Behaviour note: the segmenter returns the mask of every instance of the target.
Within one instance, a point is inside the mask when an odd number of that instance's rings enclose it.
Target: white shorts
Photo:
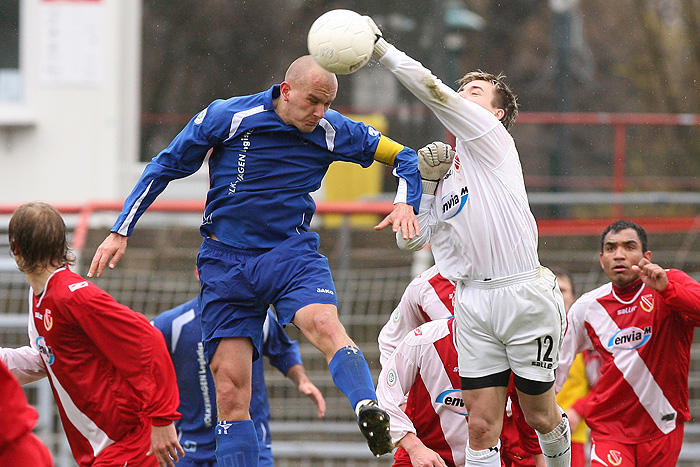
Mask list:
[[[505,371],[510,368],[519,377],[540,382],[554,382],[554,371],[558,365],[559,353],[566,324],[566,317],[563,299],[555,275],[547,268],[541,267],[535,270],[513,276],[485,281],[463,281],[457,282],[454,312],[457,320],[457,346],[459,358],[459,373],[461,377],[474,378],[487,376]]]

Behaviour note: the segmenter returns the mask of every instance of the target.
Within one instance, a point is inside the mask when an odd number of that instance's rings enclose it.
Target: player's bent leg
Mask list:
[[[540,432],[548,432],[552,430],[560,423],[562,416],[562,412],[557,403],[553,383],[532,381],[514,375],[514,380],[521,408],[526,421],[532,428]]]
[[[364,401],[376,400],[373,379],[367,363],[361,351],[348,336],[343,325],[338,319],[336,306],[327,304],[310,304],[297,311],[294,318],[294,322],[302,331],[309,341],[322,351],[326,356],[334,383],[348,398],[354,410],[359,411],[359,404]]]
[[[218,421],[216,428],[216,453],[218,465],[226,466],[231,465],[238,467],[257,467],[259,452],[258,441],[254,424],[250,419],[249,410],[251,395],[253,345],[248,337],[229,337],[221,339],[211,360],[210,365],[215,383],[217,399]]]
[[[303,332],[305,336],[313,345],[324,353],[328,362],[330,362],[338,350],[347,346],[351,346],[355,347],[355,343],[351,340],[338,317],[337,309],[334,305],[318,303],[304,306],[295,313],[293,320],[294,324]]]
[[[250,418],[249,411],[251,394],[253,344],[248,337],[228,337],[221,339],[211,360],[210,365],[215,383],[218,415],[219,419],[240,421]]]
[[[376,405],[376,396],[373,379],[368,365],[361,351],[349,337],[338,317],[336,306],[328,304],[310,304],[297,311],[293,321],[302,331],[309,341],[323,352],[327,359],[332,378],[335,384],[348,398],[358,417],[358,424],[372,453],[377,456],[389,453],[393,450],[389,428],[389,416],[385,411]]]
[[[507,392],[508,374],[503,378],[499,378],[498,382],[488,384],[498,384],[487,387],[477,387],[481,384],[471,384],[483,378],[462,378],[462,395],[469,418],[468,428],[469,436],[469,447],[474,453],[484,451],[482,454],[486,455],[488,450],[500,446],[499,438],[502,430]],[[505,385],[499,385],[503,380]],[[500,455],[496,457],[500,459]]]
[[[569,467],[571,463],[571,434],[567,417],[563,415],[563,411],[557,406],[553,383],[532,381],[514,375],[514,380],[520,404],[527,423],[536,430],[542,450],[548,467]]]

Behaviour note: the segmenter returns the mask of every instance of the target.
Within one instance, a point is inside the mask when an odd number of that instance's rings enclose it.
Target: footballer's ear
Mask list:
[[[504,117],[505,115],[505,110],[503,109],[497,109],[495,113],[494,111],[494,114],[500,122]]]
[[[283,81],[280,85],[280,96],[282,97],[285,102],[289,100],[289,94],[291,89],[291,85],[286,81]]]

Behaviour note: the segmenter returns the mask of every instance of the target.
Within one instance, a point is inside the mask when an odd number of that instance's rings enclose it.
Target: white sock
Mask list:
[[[501,444],[499,440],[496,446],[478,451],[471,449],[467,443],[466,456],[466,462],[465,466],[472,467],[500,467],[501,463],[500,448]]]
[[[571,436],[568,418],[562,413],[562,419],[555,429],[548,433],[537,433],[542,451],[545,457],[547,467],[570,467],[571,463]]]
[[[365,399],[360,401],[359,401],[356,406],[355,409],[356,414],[359,416],[359,412],[362,407],[371,403],[375,403],[376,402],[370,399]]]

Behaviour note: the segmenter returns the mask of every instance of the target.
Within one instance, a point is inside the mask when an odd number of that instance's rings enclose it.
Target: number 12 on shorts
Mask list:
[[[539,366],[545,368],[552,368],[553,364],[551,355],[554,343],[552,336],[548,335],[543,336],[545,337],[539,337],[536,339],[538,348],[536,361],[532,362],[532,366]]]

